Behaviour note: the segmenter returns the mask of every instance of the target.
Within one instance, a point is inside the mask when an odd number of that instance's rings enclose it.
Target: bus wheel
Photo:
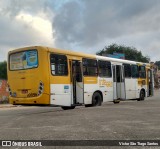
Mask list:
[[[120,103],[120,100],[114,100],[113,103],[116,104]]]
[[[92,106],[101,106],[102,102],[102,98],[100,94],[97,92],[95,92],[92,97]]]
[[[86,104],[85,107],[91,107],[93,105],[91,104]]]
[[[68,110],[73,109],[76,107],[74,106],[62,106],[61,108],[64,110]]]
[[[145,99],[145,93],[142,89],[140,92],[140,99],[139,97],[138,101],[141,101]]]

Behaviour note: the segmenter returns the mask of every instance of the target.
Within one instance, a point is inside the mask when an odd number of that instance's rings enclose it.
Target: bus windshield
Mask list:
[[[37,50],[33,49],[35,50],[30,50],[14,53],[12,55],[11,53],[9,62],[10,66],[10,70],[21,70],[34,68],[38,67],[38,55]]]

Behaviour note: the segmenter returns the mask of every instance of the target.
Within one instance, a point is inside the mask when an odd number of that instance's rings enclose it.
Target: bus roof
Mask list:
[[[148,63],[139,62],[127,60],[114,58],[102,56],[91,54],[86,54],[81,52],[77,52],[70,50],[65,50],[54,48],[43,46],[32,46],[28,47],[25,47],[17,49],[10,51],[9,50],[9,54],[16,52],[17,52],[29,49],[35,49],[37,48],[45,50],[51,52],[59,53],[64,54],[76,56],[83,57],[93,58],[103,60],[122,63],[130,64],[134,64],[145,65],[150,66],[150,64]]]

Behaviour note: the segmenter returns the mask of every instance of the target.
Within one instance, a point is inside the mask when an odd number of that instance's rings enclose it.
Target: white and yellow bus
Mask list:
[[[64,109],[73,109],[76,105],[95,106],[100,106],[102,102],[111,101],[118,104],[120,100],[135,99],[140,100],[144,100],[145,97],[153,96],[153,75],[152,70],[150,64],[125,60],[118,59],[95,55],[93,55],[58,49],[46,47],[38,46],[34,46],[32,47],[27,47],[10,51],[8,54],[8,85],[10,96],[10,103],[15,104],[33,104],[56,105],[60,106]]]

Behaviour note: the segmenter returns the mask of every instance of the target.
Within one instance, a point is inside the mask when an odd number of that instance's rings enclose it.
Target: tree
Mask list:
[[[155,64],[156,65],[158,66],[158,69],[160,69],[160,61],[156,61]]]
[[[115,44],[111,44],[113,45],[106,46],[100,51],[95,54],[100,55],[113,54],[114,52],[118,53],[122,53],[125,54],[125,58],[126,60],[130,60],[139,62],[143,62],[148,63],[150,60],[151,59],[147,56],[143,56],[140,50],[139,52],[136,48],[132,47],[129,47]]]
[[[7,79],[7,62],[5,60],[4,62],[0,62],[0,79]]]

